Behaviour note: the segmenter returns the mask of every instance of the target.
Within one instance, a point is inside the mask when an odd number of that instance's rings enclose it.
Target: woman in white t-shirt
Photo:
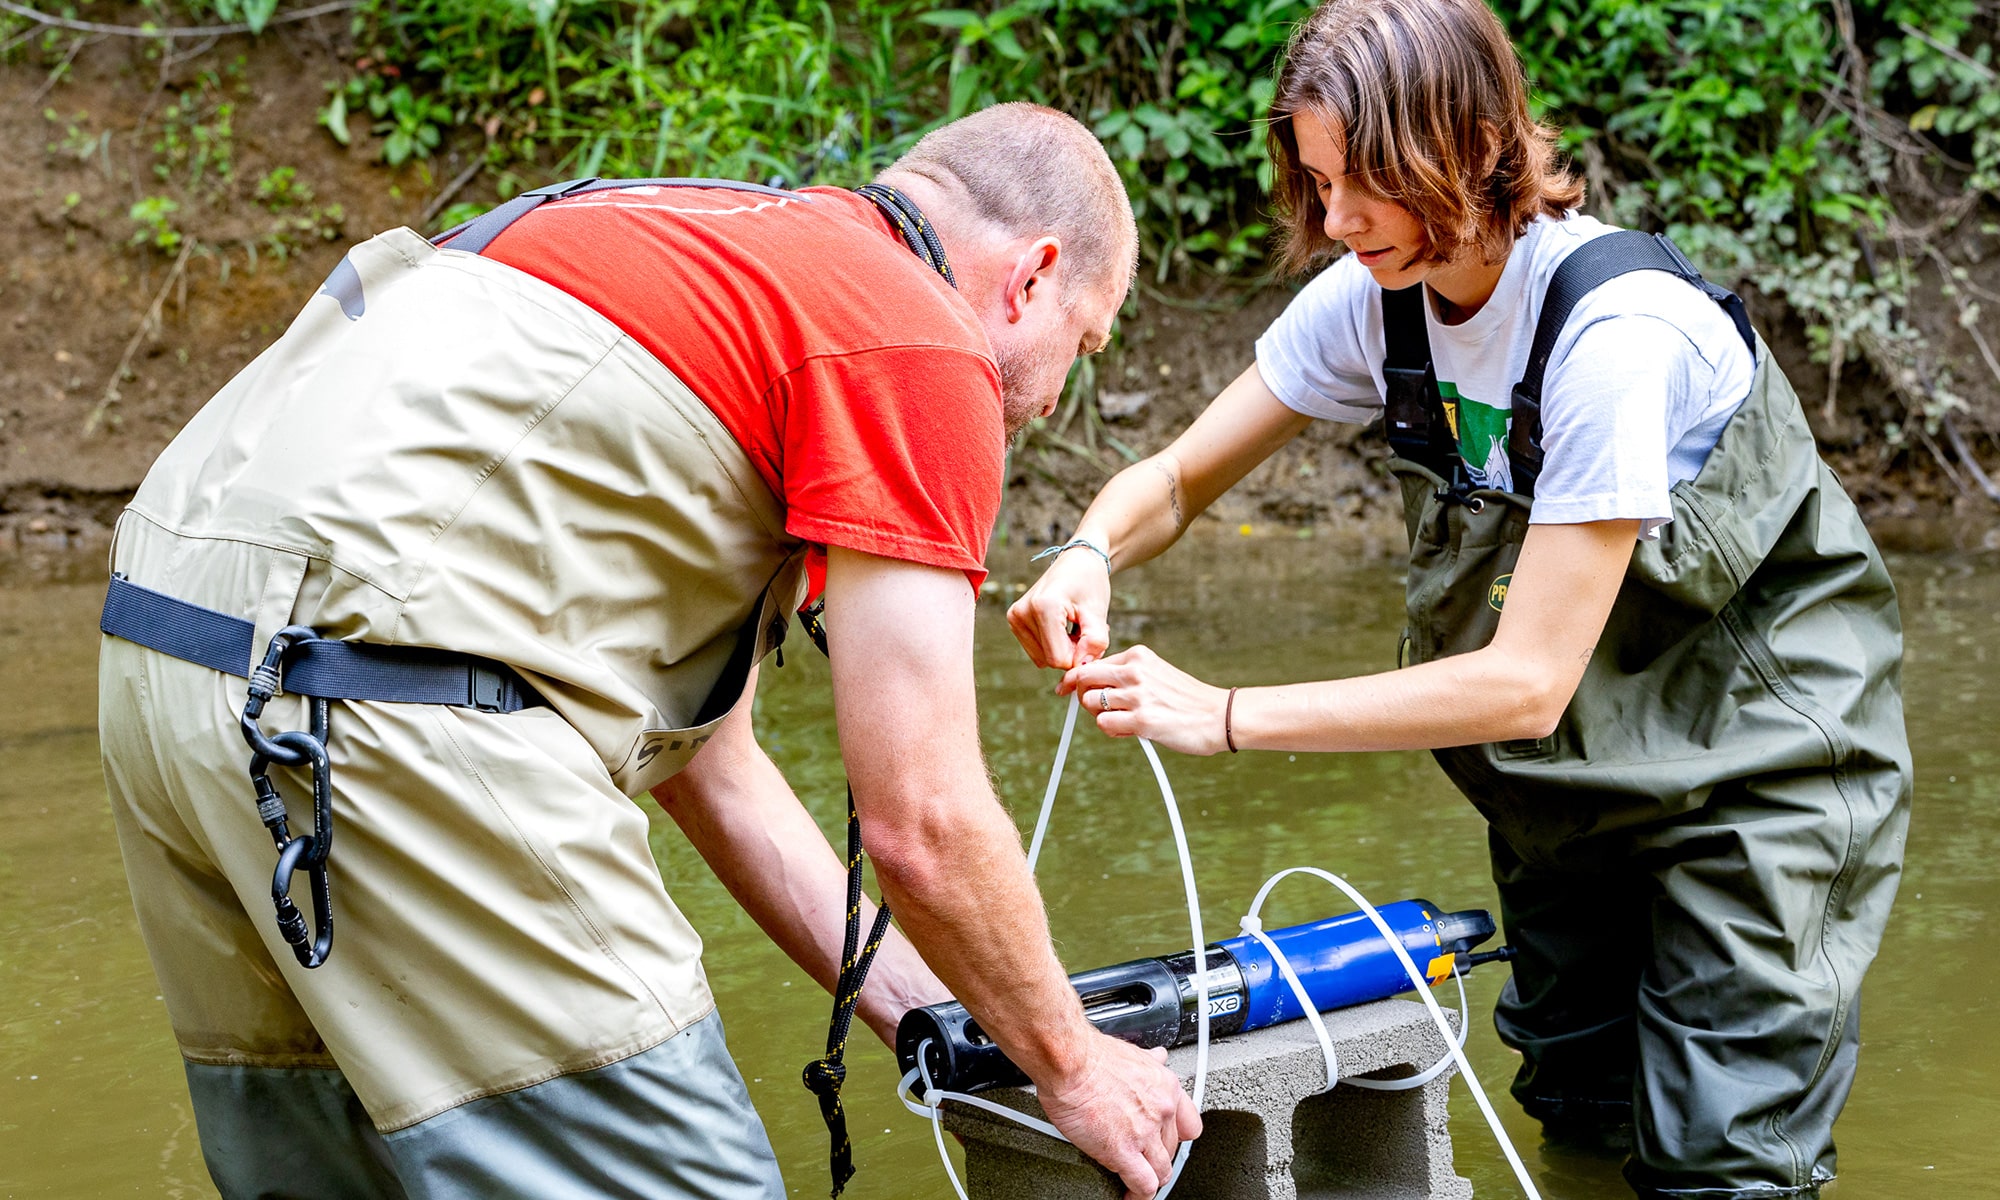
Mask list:
[[[1255,360],[1172,445],[1107,483],[1043,578],[1009,611],[1016,637],[1113,736],[1143,736],[1182,752],[1428,749],[1488,820],[1504,926],[1519,955],[1495,1016],[1502,1038],[1524,1054],[1514,1094],[1554,1137],[1632,1149],[1625,1175],[1642,1195],[1809,1195],[1834,1174],[1831,1128],[1852,1082],[1858,1039],[1856,991],[1893,901],[1911,788],[1893,587],[1851,503],[1819,459],[1795,398],[1728,294],[1703,284],[1674,249],[1576,214],[1583,189],[1555,160],[1553,131],[1532,120],[1513,47],[1480,0],[1334,0],[1300,28],[1279,78],[1270,131],[1286,266],[1304,268],[1345,247],[1257,342]],[[1229,689],[1194,679],[1142,645],[1108,657],[1109,574],[1161,554],[1208,504],[1315,419],[1370,422],[1391,396],[1416,397],[1389,422],[1412,535],[1406,669],[1360,678]],[[1540,317],[1561,264],[1601,237],[1618,239],[1581,258]]]

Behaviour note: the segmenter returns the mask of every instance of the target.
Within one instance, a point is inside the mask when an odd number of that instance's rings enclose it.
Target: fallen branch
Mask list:
[[[1983,470],[1969,446],[1959,431],[1951,413],[1947,411],[1940,422],[1955,455],[1990,501],[2000,505],[2000,488]]]
[[[1905,21],[1898,20],[1897,25],[1904,33],[1925,43],[1934,49],[1970,69],[1990,82],[2000,81],[2000,73],[1996,73],[1994,69]]]
[[[212,26],[133,26],[83,21],[42,12],[9,0],[0,0],[0,10],[48,26],[80,32],[152,39],[166,39],[195,36],[217,36],[255,32],[248,23]],[[287,22],[302,20],[358,7],[362,0],[334,0],[311,8],[273,15],[264,23],[264,27]]]
[[[427,230],[435,218],[447,207],[456,195],[482,171],[486,163],[486,153],[483,149],[472,163],[451,180],[443,190],[427,205],[420,218],[420,225]]]
[[[148,335],[158,328],[166,298],[182,275],[195,243],[194,238],[186,238],[172,268],[127,345],[116,368],[108,381],[103,395],[85,421],[82,432],[85,437],[91,436],[109,415],[111,407],[121,399],[118,385],[123,379],[137,350]]]
[[[49,72],[45,80],[30,98],[26,107],[34,109],[42,100],[60,81],[67,73],[82,48],[94,39],[84,36],[76,37],[61,62]]]

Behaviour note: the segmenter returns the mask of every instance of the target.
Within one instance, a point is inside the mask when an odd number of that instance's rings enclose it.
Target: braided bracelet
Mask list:
[[[1111,557],[1108,551],[1086,538],[1078,536],[1060,545],[1053,545],[1032,556],[1030,562],[1040,561],[1074,548],[1088,548],[1103,560],[1108,573],[1112,571]]]

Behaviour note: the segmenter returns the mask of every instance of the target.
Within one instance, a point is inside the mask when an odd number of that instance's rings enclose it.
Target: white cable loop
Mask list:
[[[1260,913],[1263,903],[1277,883],[1291,874],[1308,873],[1333,884],[1364,912],[1393,951],[1444,1038],[1448,1055],[1417,1076],[1393,1080],[1346,1080],[1350,1085],[1379,1090],[1405,1090],[1426,1084],[1456,1063],[1529,1200],[1541,1199],[1464,1054],[1468,1009],[1462,972],[1454,971],[1460,994],[1460,1029],[1454,1035],[1426,980],[1377,908],[1344,880],[1317,867],[1301,866],[1284,870],[1265,880],[1240,926],[1270,953],[1313,1029],[1327,1060],[1329,1090],[1340,1082],[1337,1053],[1323,1021],[1285,955],[1263,931]],[[1209,1056],[1208,958],[1190,852],[1174,794],[1156,750],[1148,739],[1139,740],[1159,786],[1176,844],[1188,906],[1196,970],[1193,977],[1197,1003],[1197,1050],[1192,1102],[1199,1113],[1204,1095]],[[942,1163],[960,1200],[968,1200],[942,1139],[941,1108],[947,1098],[986,1111],[1059,1140],[1068,1141],[1054,1125],[976,1096],[934,1088],[927,1070],[928,1039],[917,1047],[917,1066],[901,1078],[896,1092],[908,1110],[930,1120]],[[1081,697],[1072,695],[1027,859],[1031,874],[1038,862],[1074,732]],[[1177,1151],[1169,1177],[1154,1198],[1165,1200],[1177,1183],[1193,1144],[1184,1140]],[[926,1099],[917,1101],[910,1088],[921,1080]]]
[[[1462,1040],[1454,1035],[1423,974],[1419,971],[1400,940],[1374,905],[1342,878],[1316,867],[1298,865],[1275,874],[1260,889],[1251,905],[1250,916],[1258,919],[1261,933],[1261,906],[1278,882],[1292,874],[1309,874],[1331,883],[1363,911],[1382,936],[1406,973],[1444,1038],[1451,1058],[1456,1064],[1529,1200],[1541,1200],[1536,1189],[1463,1051]],[[1289,983],[1297,978],[1280,956],[1281,967]],[[1310,1012],[1313,1006],[1306,1002],[1305,1007]],[[1324,1028],[1315,1020],[1315,1029]]]

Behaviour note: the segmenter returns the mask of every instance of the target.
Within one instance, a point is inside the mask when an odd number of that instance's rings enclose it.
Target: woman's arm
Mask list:
[[[1554,729],[1573,696],[1615,601],[1634,548],[1638,521],[1620,520],[1571,525],[1534,525],[1526,536],[1493,641],[1483,649],[1392,672],[1347,679],[1239,689],[1227,717],[1236,748],[1300,751],[1425,749],[1545,736]],[[1226,690],[1196,680],[1142,646],[1068,671],[1058,691],[1080,689],[1101,730],[1114,736],[1143,736],[1184,753],[1209,754],[1225,749]]]
[[[1303,429],[1311,420],[1284,405],[1266,386],[1254,364],[1233,381],[1168,448],[1125,469],[1106,484],[1078,524],[1076,535],[1106,550],[1117,570],[1148,561],[1173,544],[1196,515]],[[1098,556],[1082,550],[1058,555],[1039,581],[1009,609],[1009,621],[1017,638],[1036,665],[1066,669],[1102,654],[1108,645],[1108,573]]]

